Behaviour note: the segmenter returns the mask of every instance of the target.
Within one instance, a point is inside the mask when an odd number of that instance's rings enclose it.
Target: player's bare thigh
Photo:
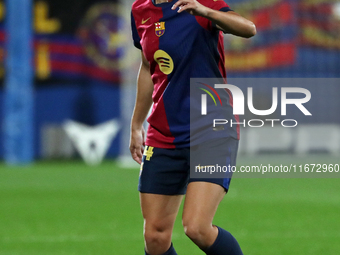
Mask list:
[[[175,220],[183,197],[183,195],[163,195],[144,193],[140,193],[141,208],[144,220],[144,235],[146,247],[146,251],[150,254],[163,254],[170,248],[171,244],[171,237]]]

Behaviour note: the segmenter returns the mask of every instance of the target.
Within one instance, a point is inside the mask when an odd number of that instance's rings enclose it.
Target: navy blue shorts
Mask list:
[[[219,164],[224,165],[228,163],[231,166],[236,166],[236,159],[238,147],[238,140],[231,138],[224,138],[200,144],[190,148],[168,149],[158,148],[147,146],[145,148],[140,171],[140,175],[138,189],[141,193],[147,193],[167,195],[176,195],[185,194],[188,183],[197,181],[204,182],[215,183],[223,187],[227,191],[229,187],[231,179],[231,174],[224,178],[210,178],[205,175],[203,178],[191,178],[190,173],[190,168],[193,169],[196,165],[205,166],[203,165]]]

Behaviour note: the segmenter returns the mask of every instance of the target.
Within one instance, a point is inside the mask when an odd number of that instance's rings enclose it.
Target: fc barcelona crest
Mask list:
[[[155,32],[158,37],[161,37],[165,32],[165,22],[158,22],[156,23],[155,24]]]

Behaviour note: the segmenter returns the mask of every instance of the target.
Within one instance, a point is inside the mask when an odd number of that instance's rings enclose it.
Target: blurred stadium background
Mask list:
[[[129,29],[131,1],[69,0],[0,0],[0,117],[2,124],[0,135],[0,156],[4,162],[0,166],[0,255],[29,254],[109,254],[126,255],[143,254],[142,222],[136,189],[139,171],[137,164],[130,164],[128,149],[129,122],[134,101],[135,81],[139,65],[139,51],[133,48]],[[340,163],[340,85],[338,81],[340,74],[340,0],[228,0],[232,9],[254,21],[259,32],[251,41],[225,35],[227,73],[229,78],[321,78],[332,83],[323,87],[301,84],[312,92],[312,100],[307,104],[316,116],[308,119],[301,118],[298,128],[286,130],[281,128],[243,129],[239,160],[239,165],[280,164]],[[340,187],[338,179],[263,179],[235,179],[228,196],[222,203],[216,218],[216,224],[225,226],[238,238],[246,254],[309,254],[340,254],[340,220]],[[62,127],[68,119],[92,126],[112,120],[119,122],[119,132],[113,137],[105,159],[102,164],[90,167],[84,163]],[[179,254],[202,254],[184,235],[178,218],[174,233],[174,242]],[[259,108],[265,104],[271,91],[264,85],[258,88]]]

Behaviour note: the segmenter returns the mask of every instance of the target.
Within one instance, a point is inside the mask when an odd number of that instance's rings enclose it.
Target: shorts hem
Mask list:
[[[184,195],[186,194],[186,190],[185,192],[170,192],[154,191],[144,191],[138,190],[140,193],[147,194],[165,195],[169,196]]]
[[[202,179],[198,178],[194,178],[196,179],[190,179],[188,183],[188,184],[192,182],[203,182],[212,183],[222,187],[222,189],[223,187],[226,193],[227,193],[229,189],[229,184],[227,188],[225,185],[224,185],[220,183],[211,181],[212,180],[207,180],[203,178]]]

